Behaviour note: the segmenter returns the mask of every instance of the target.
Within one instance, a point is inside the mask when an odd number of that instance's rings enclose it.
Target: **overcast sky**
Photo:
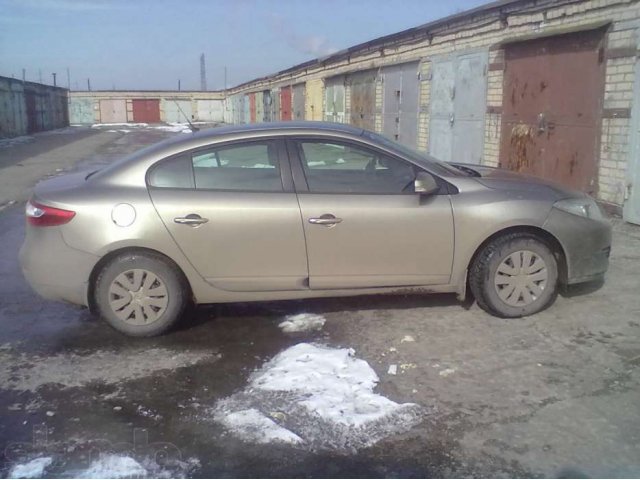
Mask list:
[[[70,71],[72,89],[86,89],[89,77],[93,89],[177,89],[179,79],[183,90],[200,89],[200,54],[205,53],[208,90],[223,88],[226,65],[228,87],[385,35],[393,33],[484,4],[487,0],[162,0],[0,0],[0,75],[20,78],[25,67],[27,80],[39,82],[41,73],[43,83],[52,83],[52,72],[57,72],[57,85],[67,86],[67,67]]]

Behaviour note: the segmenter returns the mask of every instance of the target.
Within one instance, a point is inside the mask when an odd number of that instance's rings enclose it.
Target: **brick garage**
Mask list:
[[[597,172],[591,189],[599,199],[619,209],[630,197],[630,158],[633,141],[631,133],[636,56],[640,21],[640,5],[634,0],[503,0],[424,25],[355,46],[323,59],[310,61],[270,76],[254,80],[229,90],[226,120],[232,122],[243,121],[228,107],[234,100],[250,92],[269,90],[277,91],[295,84],[306,83],[313,95],[307,98],[306,119],[324,118],[318,112],[318,89],[327,78],[345,75],[345,121],[351,118],[351,87],[349,76],[357,72],[374,69],[381,73],[385,66],[418,61],[416,70],[420,83],[416,147],[427,152],[434,151],[433,139],[440,139],[439,134],[429,130],[434,129],[432,85],[442,59],[464,57],[468,52],[486,55],[484,108],[481,140],[468,148],[480,149],[477,156],[483,165],[498,166],[501,155],[501,138],[503,130],[503,93],[506,47],[513,43],[600,29],[603,33],[604,91],[600,92],[601,101],[598,119],[600,132],[594,157]],[[380,74],[376,88],[374,129],[383,132],[383,75]],[[328,111],[325,99],[322,112]]]

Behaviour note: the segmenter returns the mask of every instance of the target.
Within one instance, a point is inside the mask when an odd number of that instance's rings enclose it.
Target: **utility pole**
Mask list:
[[[205,66],[205,56],[203,52],[200,57],[200,64],[201,86],[201,91],[206,91],[207,89],[206,73]]]
[[[24,68],[22,68],[22,81],[25,82],[26,80],[26,69]]]
[[[70,70],[68,66],[67,69],[67,86],[68,90],[71,90],[70,85],[71,85],[70,78]]]
[[[224,69],[224,89],[226,92],[227,86],[227,67],[225,64]]]
[[[91,87],[90,78],[87,78],[87,85],[88,91],[91,91]]]
[[[39,83],[42,83],[42,72],[40,68],[39,71]]]
[[[179,78],[178,81],[178,91],[181,91],[181,82]]]
[[[56,73],[52,73],[53,79],[53,85],[55,88],[56,84],[56,75],[57,75]]]

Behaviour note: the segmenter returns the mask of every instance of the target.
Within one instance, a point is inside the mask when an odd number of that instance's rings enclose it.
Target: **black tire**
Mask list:
[[[130,336],[145,337],[160,335],[176,324],[187,306],[189,297],[188,288],[184,277],[178,268],[162,256],[148,252],[126,252],[113,258],[102,270],[97,277],[95,287],[95,302],[99,315],[115,329]],[[130,308],[134,309],[128,314]]]
[[[547,308],[555,301],[558,291],[558,268],[556,259],[547,244],[539,238],[531,234],[508,234],[492,241],[482,249],[472,263],[469,273],[469,282],[471,290],[479,306],[488,313],[504,318],[517,318],[535,314]],[[543,281],[539,279],[547,276]],[[513,286],[512,293],[508,293]],[[519,260],[520,267],[516,266]]]

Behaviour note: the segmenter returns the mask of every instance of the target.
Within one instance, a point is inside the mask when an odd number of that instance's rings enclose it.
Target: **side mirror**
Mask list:
[[[421,171],[418,172],[414,181],[414,192],[421,194],[433,194],[439,191],[440,187],[433,176],[426,172]]]

